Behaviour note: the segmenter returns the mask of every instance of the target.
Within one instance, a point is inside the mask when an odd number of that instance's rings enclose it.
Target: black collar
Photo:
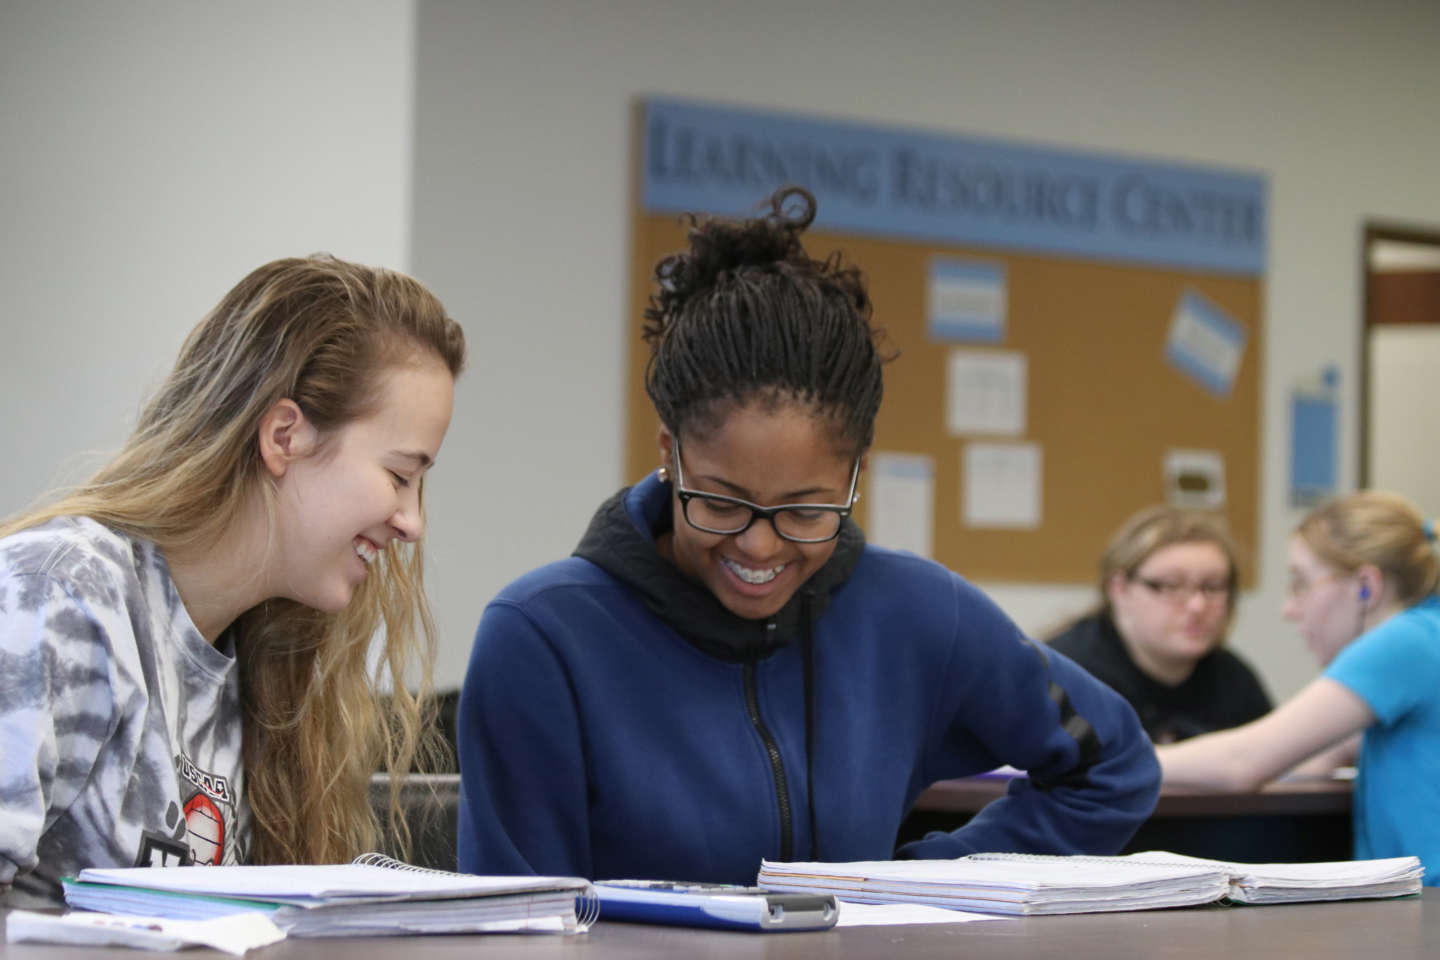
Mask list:
[[[863,532],[849,517],[844,520],[835,551],[823,566],[813,574],[779,612],[767,620],[749,620],[736,616],[721,604],[705,586],[685,576],[657,551],[656,539],[672,528],[673,488],[653,474],[634,487],[622,489],[599,507],[573,555],[589,560],[640,593],[648,609],[705,653],[728,661],[764,656],[801,636],[808,624],[821,617],[833,591],[843,585],[860,559],[865,543]]]

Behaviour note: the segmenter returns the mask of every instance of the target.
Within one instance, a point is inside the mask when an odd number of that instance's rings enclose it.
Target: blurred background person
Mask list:
[[[1268,712],[1272,702],[1251,667],[1222,645],[1233,614],[1238,578],[1235,547],[1218,517],[1156,505],[1134,515],[1116,532],[1102,556],[1099,581],[1100,605],[1052,638],[1049,645],[1077,662],[1128,700],[1154,743],[1166,743],[1252,721]]]
[[[1307,761],[1300,770],[1346,762],[1355,735],[1362,732],[1353,805],[1354,857],[1361,859],[1415,855],[1428,865],[1425,884],[1440,884],[1440,715],[1440,602],[1435,593],[1440,577],[1434,529],[1405,498],[1379,491],[1361,491],[1320,506],[1302,521],[1289,545],[1289,579],[1284,615],[1297,625],[1325,672],[1268,715],[1250,724],[1159,749],[1166,785],[1247,792]]]

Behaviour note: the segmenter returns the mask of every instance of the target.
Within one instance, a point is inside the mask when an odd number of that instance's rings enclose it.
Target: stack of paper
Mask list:
[[[757,883],[772,890],[830,893],[843,900],[865,903],[915,903],[961,910],[1010,915],[1035,915],[1132,910],[1197,905],[1225,897],[1230,885],[1229,873],[1219,867],[1183,864],[1113,864],[1106,859],[1077,857],[1036,860],[963,859],[832,863],[784,863],[763,861]]]
[[[1163,851],[1150,851],[1116,859],[1153,863],[1218,865],[1230,873],[1229,900],[1257,904],[1405,896],[1421,893],[1424,870],[1420,860],[1414,857],[1332,862],[1250,864],[1206,860]]]
[[[958,859],[837,863],[763,863],[756,883],[767,889],[831,893],[841,900],[864,903],[914,903],[987,913],[1019,915],[1118,911],[1194,905],[1225,899],[1256,904],[1405,896],[1420,893],[1424,870],[1417,857],[1354,861],[1290,864],[1244,864],[1203,859],[1159,851],[1112,857],[987,853]]]
[[[381,865],[356,863],[335,865],[124,868],[83,870],[77,880],[65,880],[66,902],[73,908],[119,914],[138,914],[193,921],[249,911],[264,912],[286,934],[301,937],[516,931],[578,932],[593,922],[596,909],[593,887],[581,878],[531,877],[490,877],[389,868]]]

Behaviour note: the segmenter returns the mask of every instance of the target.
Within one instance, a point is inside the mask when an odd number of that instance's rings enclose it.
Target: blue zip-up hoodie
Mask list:
[[[761,858],[842,861],[892,858],[898,827],[918,795],[936,780],[977,774],[1007,763],[1030,772],[963,827],[904,845],[900,857],[953,857],[980,851],[1107,854],[1118,851],[1155,806],[1160,771],[1151,746],[1128,703],[1066,658],[1033,643],[980,591],[933,561],[866,545],[858,527],[847,521],[833,556],[770,622],[739,619],[655,551],[655,537],[670,528],[671,487],[652,476],[602,505],[574,556],[524,575],[492,600],[481,619],[459,707],[458,736],[462,776],[458,860],[462,871],[753,883]]]

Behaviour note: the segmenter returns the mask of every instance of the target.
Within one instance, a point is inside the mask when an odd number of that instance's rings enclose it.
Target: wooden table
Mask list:
[[[965,924],[845,928],[822,932],[766,935],[601,922],[586,934],[570,937],[549,935],[310,940],[290,940],[247,955],[254,960],[369,960],[404,955],[409,960],[507,960],[602,960],[655,957],[785,960],[818,957],[840,960],[881,957],[909,960],[1066,960],[1163,957],[1167,960],[1268,960],[1290,956],[1314,960],[1373,957],[1389,960],[1440,956],[1440,890],[1427,889],[1422,897],[1399,900],[1251,907],[1212,906],[1174,910],[1010,919]],[[147,954],[131,950],[0,943],[0,960],[71,960],[91,956],[138,960]],[[227,956],[210,950],[190,950],[178,955],[186,960]]]
[[[1252,793],[1221,793],[1169,788],[1162,790],[1155,812],[1137,833],[1126,851],[1162,849],[1199,856],[1254,862],[1283,862],[1348,859],[1352,856],[1350,781],[1316,778],[1276,781]],[[956,828],[986,804],[1004,793],[1010,780],[994,776],[938,782],[922,794],[900,831],[901,842],[920,837],[930,830]]]

